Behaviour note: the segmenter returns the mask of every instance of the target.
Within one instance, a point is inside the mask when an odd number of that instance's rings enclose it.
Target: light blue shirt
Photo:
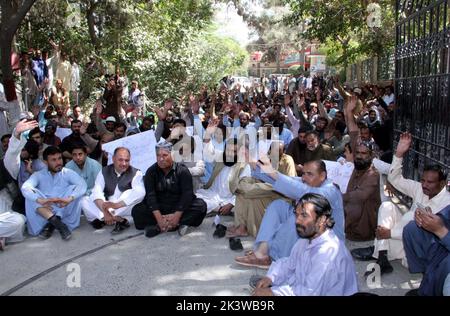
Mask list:
[[[345,240],[345,223],[343,201],[341,191],[331,181],[327,179],[322,183],[320,187],[312,187],[303,182],[302,178],[296,177],[290,177],[277,172],[278,176],[277,181],[274,180],[265,173],[257,166],[255,170],[252,171],[252,176],[255,178],[272,185],[274,190],[293,200],[298,200],[307,193],[315,193],[324,196],[330,204],[332,209],[332,216],[335,222],[333,229],[335,233],[341,240]]]
[[[80,176],[83,178],[87,185],[87,190],[86,195],[90,195],[93,188],[94,187],[96,178],[99,172],[101,171],[102,167],[97,161],[88,157],[87,156],[83,169],[80,169],[76,163],[72,160],[68,163],[66,164],[66,168],[70,169],[74,171]]]
[[[56,197],[65,198],[72,196],[76,199],[84,195],[86,192],[87,187],[85,181],[76,173],[72,170],[64,168],[59,172],[54,175],[46,168],[32,174],[30,178],[24,183],[21,189],[24,197],[32,201],[35,201],[39,198],[43,198]],[[68,190],[71,185],[73,187],[70,193]]]

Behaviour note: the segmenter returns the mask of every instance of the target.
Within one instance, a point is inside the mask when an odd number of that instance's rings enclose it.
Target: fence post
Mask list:
[[[378,81],[378,56],[376,56],[373,58],[372,73],[372,77],[371,79],[372,83],[377,83]]]

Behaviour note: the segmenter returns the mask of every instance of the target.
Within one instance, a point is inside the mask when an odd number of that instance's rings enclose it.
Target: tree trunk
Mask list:
[[[277,68],[276,72],[279,73],[281,72],[280,63],[281,46],[278,44],[276,47],[276,70]]]
[[[87,11],[86,12],[86,17],[88,26],[88,30],[92,45],[93,45],[95,50],[98,51],[98,44],[97,37],[95,31],[94,15],[93,15],[97,6],[97,2],[89,1],[89,6]]]
[[[11,1],[1,1],[1,15],[0,38],[1,66],[3,77],[3,82],[6,99],[9,102],[17,99],[12,67],[11,62],[12,43],[15,33],[28,12],[36,0],[24,0],[20,3]]]
[[[1,66],[3,77],[3,83],[5,95],[7,101],[12,101],[17,99],[16,91],[15,86],[12,67],[11,64],[11,51],[12,45],[11,47],[12,38],[8,38],[5,36],[1,36]]]

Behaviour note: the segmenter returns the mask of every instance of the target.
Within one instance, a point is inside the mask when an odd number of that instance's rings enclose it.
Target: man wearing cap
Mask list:
[[[141,171],[135,168],[130,165],[130,153],[128,149],[124,147],[119,147],[115,149],[112,160],[113,164],[106,166],[98,174],[90,198],[82,201],[82,208],[87,220],[95,229],[99,229],[105,225],[116,225],[110,233],[115,234],[120,233],[130,226],[126,217],[130,217],[133,207],[142,201],[145,195],[145,190]]]
[[[101,136],[105,134],[115,135],[114,134],[114,128],[117,122],[116,118],[114,116],[110,116],[106,118],[104,125],[99,115],[97,115],[96,120],[96,126],[98,131],[100,135]]]
[[[105,134],[112,136],[114,135],[114,128],[117,122],[116,118],[113,116],[108,116],[105,121],[105,123],[102,122],[102,117],[101,117],[103,110],[103,108],[101,100],[97,100],[96,104],[95,121],[95,125],[98,131],[100,137],[101,137]]]
[[[159,234],[159,233],[178,230],[178,233],[182,236],[188,232],[189,227],[196,227],[201,224],[206,214],[206,203],[201,199],[197,198],[193,191],[192,177],[187,167],[180,163],[174,162],[172,155],[172,144],[167,142],[156,144],[157,162],[148,169],[145,175],[144,180],[146,195],[144,201],[133,208],[132,215],[137,229],[145,229],[145,235],[150,238]]]

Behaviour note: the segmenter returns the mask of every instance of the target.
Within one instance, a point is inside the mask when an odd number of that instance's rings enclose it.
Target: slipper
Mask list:
[[[270,265],[271,265],[272,261],[269,257],[265,258],[258,258],[253,254],[250,255],[248,255],[241,257],[237,257],[236,256],[235,261],[237,264],[249,267],[255,267],[263,269],[269,269]]]
[[[225,237],[226,232],[227,228],[227,227],[221,224],[218,224],[216,227],[216,229],[213,234],[213,237],[216,238],[221,238]]]
[[[243,249],[243,247],[240,239],[232,237],[229,240],[230,249],[236,251],[242,251]]]

